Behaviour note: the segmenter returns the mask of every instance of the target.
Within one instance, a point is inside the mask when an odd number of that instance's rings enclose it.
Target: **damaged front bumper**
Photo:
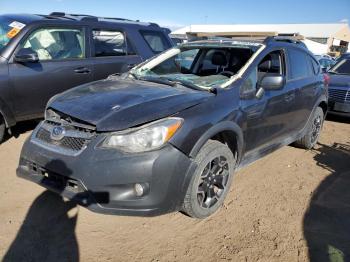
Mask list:
[[[102,134],[97,135],[78,155],[68,155],[41,144],[35,139],[39,126],[27,140],[23,147],[17,172],[18,176],[27,179],[72,200],[93,211],[100,213],[124,215],[155,216],[180,209],[190,179],[196,166],[191,159],[170,144],[158,150],[144,153],[130,154],[113,149],[103,149],[96,146],[106,137]],[[139,197],[135,191],[135,184],[139,184],[144,187],[144,193]]]

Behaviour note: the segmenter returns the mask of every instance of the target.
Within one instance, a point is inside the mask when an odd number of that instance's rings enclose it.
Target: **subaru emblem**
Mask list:
[[[51,139],[58,141],[62,139],[65,135],[66,131],[64,127],[60,126],[57,126],[53,128],[50,135]]]

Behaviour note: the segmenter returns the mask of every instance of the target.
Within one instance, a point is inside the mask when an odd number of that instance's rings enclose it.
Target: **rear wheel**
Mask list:
[[[0,114],[0,144],[2,143],[4,139],[6,126],[5,127],[5,122],[2,116]]]
[[[232,180],[235,163],[234,157],[230,149],[225,145],[217,141],[209,140],[202,148],[196,157],[195,160],[198,166],[194,173],[186,194],[182,210],[184,212],[190,216],[196,218],[206,218],[215,212],[222,204],[229,190]]]
[[[315,146],[318,141],[323,124],[324,118],[324,114],[322,108],[318,107],[317,107],[311,120],[308,127],[307,132],[304,137],[303,137],[295,142],[295,145],[299,147],[307,149],[311,149]]]

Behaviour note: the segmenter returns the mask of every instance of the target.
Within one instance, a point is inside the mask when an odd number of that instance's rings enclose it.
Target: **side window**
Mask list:
[[[22,46],[22,48],[27,48],[32,50],[38,54],[39,60],[43,61],[48,60],[72,59],[83,58],[85,57],[85,40],[83,30],[77,29],[51,28],[41,28],[31,33]]]
[[[153,52],[157,54],[158,53],[160,53],[170,48],[171,46],[169,42],[162,33],[158,32],[150,31],[140,31],[143,37]]]
[[[285,75],[284,53],[280,50],[278,50],[270,53],[265,56],[261,61],[258,66],[258,82],[262,80],[265,76],[270,74],[277,75]]]
[[[289,49],[288,51],[290,64],[290,79],[298,79],[305,78],[311,75],[312,75],[311,68],[311,64],[310,64],[308,59],[308,55],[301,51],[293,49]]]
[[[320,65],[317,61],[316,63],[316,60],[311,57],[310,58],[313,69],[314,74],[319,74],[320,70]]]
[[[257,70],[255,67],[248,77],[243,83],[240,89],[240,96],[243,98],[249,96],[253,93],[255,94],[257,85],[258,77]]]
[[[103,30],[97,29],[92,31],[95,51],[94,57],[118,56],[133,55],[136,54],[132,46],[126,38],[124,33],[120,31],[112,30]]]

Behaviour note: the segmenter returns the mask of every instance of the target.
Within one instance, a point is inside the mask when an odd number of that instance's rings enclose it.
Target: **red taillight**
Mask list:
[[[327,74],[323,74],[324,79],[324,83],[327,87],[329,85],[330,81],[330,76]]]

